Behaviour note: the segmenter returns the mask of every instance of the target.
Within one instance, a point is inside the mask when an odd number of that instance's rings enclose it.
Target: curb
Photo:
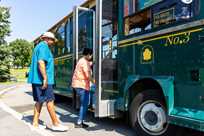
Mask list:
[[[0,108],[6,112],[10,114],[14,117],[20,121],[21,121],[31,129],[31,131],[36,131],[37,133],[43,136],[54,136],[54,135],[47,131],[43,129],[33,129],[35,130],[32,129],[32,125],[30,123],[26,122],[28,120],[25,120],[23,114],[17,112],[5,104],[0,100]]]
[[[17,87],[16,85],[11,87],[1,90],[3,91],[0,91],[0,96],[4,94],[8,91]]]

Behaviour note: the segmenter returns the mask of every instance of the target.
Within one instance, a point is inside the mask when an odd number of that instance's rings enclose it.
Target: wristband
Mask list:
[[[48,80],[43,80],[43,83],[46,83],[47,81]]]

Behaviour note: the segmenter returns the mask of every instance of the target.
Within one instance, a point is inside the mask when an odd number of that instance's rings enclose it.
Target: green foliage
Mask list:
[[[9,46],[11,53],[12,58],[12,62],[13,66],[19,68],[19,67],[23,68],[29,65],[30,63],[32,52],[33,44],[25,40],[21,39],[16,39],[16,40],[10,43]]]
[[[10,70],[9,72],[10,64],[10,53],[8,45],[1,45],[0,48],[0,81],[5,81],[9,79],[9,78]]]
[[[9,79],[10,75],[10,69],[9,71],[10,65],[10,57],[9,57],[10,55],[9,48],[7,44],[6,45],[5,37],[8,36],[9,36],[10,32],[10,22],[8,20],[10,16],[9,11],[9,9],[5,7],[1,7],[0,5],[0,81],[7,81]]]
[[[0,45],[4,44],[6,43],[5,38],[7,36],[9,36],[10,32],[10,24],[9,20],[8,20],[10,16],[9,11],[9,9],[5,7],[1,7],[0,5]]]
[[[8,67],[4,66],[0,66],[0,82],[4,82],[8,80],[10,77],[10,71]]]

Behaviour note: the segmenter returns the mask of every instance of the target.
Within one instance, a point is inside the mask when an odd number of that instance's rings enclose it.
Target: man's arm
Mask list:
[[[42,89],[46,89],[48,84],[47,80],[46,67],[45,61],[41,60],[38,61],[39,66],[38,67],[43,78],[43,84]]]

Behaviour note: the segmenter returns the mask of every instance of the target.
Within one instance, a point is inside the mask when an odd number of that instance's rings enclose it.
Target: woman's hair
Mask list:
[[[89,48],[84,48],[83,50],[83,54],[84,56],[88,55],[92,55],[93,54],[93,50]]]

